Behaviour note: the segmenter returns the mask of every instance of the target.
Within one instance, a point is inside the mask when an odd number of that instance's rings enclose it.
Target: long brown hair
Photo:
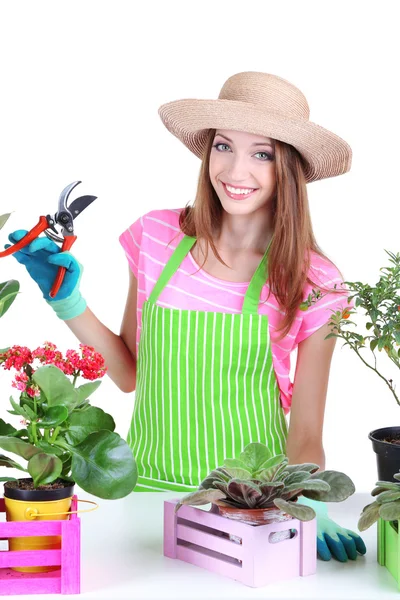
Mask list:
[[[270,292],[274,294],[284,314],[279,327],[280,339],[286,336],[290,329],[303,298],[304,290],[307,283],[326,291],[321,284],[317,284],[308,277],[312,251],[333,264],[317,245],[312,228],[302,157],[294,147],[285,143],[275,140],[276,195],[273,200],[272,215],[273,236],[268,259],[268,281]],[[218,238],[222,223],[223,208],[211,183],[209,172],[209,159],[216,130],[211,130],[201,165],[196,196],[193,206],[187,206],[180,216],[180,227],[183,233],[205,241],[205,257],[202,267],[207,259],[209,247],[221,263],[225,264],[217,250],[214,240]]]

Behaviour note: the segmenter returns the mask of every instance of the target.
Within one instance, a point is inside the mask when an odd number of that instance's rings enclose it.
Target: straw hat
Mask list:
[[[305,175],[307,182],[340,175],[350,170],[352,153],[348,144],[338,136],[309,120],[309,106],[302,92],[289,82],[277,76],[258,72],[243,72],[232,76],[224,84],[217,100],[187,99],[175,101],[162,105],[159,110],[160,117],[169,131],[179,139],[200,159],[203,154],[209,129],[219,129],[243,131],[276,139],[292,145],[299,151],[305,162]]]

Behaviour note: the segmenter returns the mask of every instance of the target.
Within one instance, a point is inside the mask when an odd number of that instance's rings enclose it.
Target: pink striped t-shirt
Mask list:
[[[125,251],[130,267],[138,281],[137,314],[137,350],[139,344],[141,328],[142,304],[149,296],[164,267],[183,235],[179,227],[179,215],[182,209],[165,209],[151,211],[140,218],[119,236],[119,240]],[[176,309],[233,313],[240,313],[249,282],[240,283],[221,280],[201,270],[189,252],[181,265],[162,292],[156,303],[161,306]],[[288,334],[279,342],[276,331],[282,312],[275,297],[272,293],[267,302],[264,301],[269,292],[267,282],[262,289],[259,313],[268,315],[274,368],[280,391],[281,402],[285,412],[290,410],[293,384],[290,380],[290,355],[297,345],[326,323],[331,315],[331,309],[342,310],[347,306],[347,294],[331,293],[326,295],[306,311],[299,310]],[[342,280],[338,271],[331,263],[312,252],[310,274],[311,280],[327,288],[332,288],[336,282],[339,287]],[[313,288],[308,283],[303,293],[305,300]]]

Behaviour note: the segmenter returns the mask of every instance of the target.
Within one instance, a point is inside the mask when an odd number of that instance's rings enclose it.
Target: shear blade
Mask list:
[[[98,197],[90,195],[85,195],[76,199],[68,206],[68,210],[71,212],[73,219],[74,219]]]

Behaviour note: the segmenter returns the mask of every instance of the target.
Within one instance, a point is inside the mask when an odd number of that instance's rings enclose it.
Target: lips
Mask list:
[[[237,200],[244,200],[248,198],[254,194],[257,190],[257,188],[255,189],[251,189],[251,190],[248,194],[242,193],[238,193],[236,194],[228,190],[227,186],[228,185],[223,182],[222,183],[223,187],[226,194],[226,195],[232,199]],[[235,188],[238,189],[247,189],[245,188]],[[234,187],[232,186],[228,186],[232,189]]]

